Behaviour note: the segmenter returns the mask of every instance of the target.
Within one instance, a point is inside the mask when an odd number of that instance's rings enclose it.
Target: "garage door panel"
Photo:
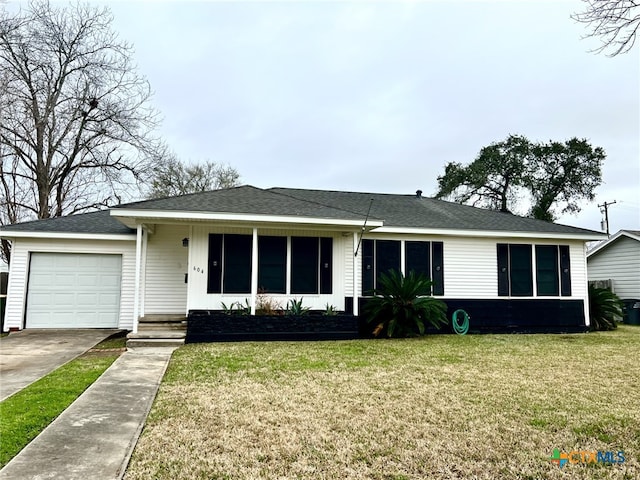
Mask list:
[[[122,256],[118,255],[52,253],[32,253],[31,256],[26,321],[26,328],[113,328],[118,326],[120,301]]]

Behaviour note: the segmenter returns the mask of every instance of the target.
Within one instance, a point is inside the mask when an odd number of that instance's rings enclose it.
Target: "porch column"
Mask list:
[[[358,317],[359,313],[359,304],[360,288],[359,281],[360,277],[358,268],[358,263],[356,254],[356,250],[358,246],[358,233],[354,231],[353,238],[353,298],[353,315]]]
[[[132,329],[133,333],[137,333],[138,325],[138,320],[140,309],[140,294],[141,278],[142,256],[142,243],[143,229],[141,224],[138,224],[136,230],[136,258],[135,273],[134,296],[134,308]]]
[[[251,282],[251,315],[256,315],[256,304],[258,289],[258,229],[253,227],[252,250],[252,259]]]

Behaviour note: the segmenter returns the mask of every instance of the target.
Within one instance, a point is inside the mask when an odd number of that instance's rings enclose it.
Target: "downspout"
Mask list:
[[[140,309],[140,289],[141,277],[142,255],[142,238],[143,232],[142,225],[138,223],[136,230],[136,255],[134,295],[134,307],[132,329],[133,333],[137,333],[138,327],[138,320]]]
[[[258,229],[253,227],[252,250],[252,259],[251,282],[251,315],[256,315],[256,306],[258,287]]]

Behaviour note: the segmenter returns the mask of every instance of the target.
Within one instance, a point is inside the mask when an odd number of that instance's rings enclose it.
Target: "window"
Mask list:
[[[207,282],[207,293],[250,293],[251,287],[252,237],[249,235],[209,234],[209,243],[208,273]]]
[[[497,244],[498,273],[498,296],[533,296],[533,250],[532,245],[524,244]],[[535,245],[535,259],[536,289],[535,296],[571,296],[571,289],[569,255],[569,247],[553,245]]]
[[[258,239],[258,288],[269,293],[286,293],[286,269],[287,247],[287,237],[260,236]]]
[[[318,238],[308,237],[291,237],[291,294],[309,294],[318,292],[319,272],[319,253]]]
[[[332,294],[332,268],[333,238],[291,237],[291,247],[290,260],[287,255],[288,237],[258,236],[258,287],[270,293],[287,293],[287,286],[292,294]],[[251,292],[252,252],[252,235],[209,234],[209,247],[207,293],[213,294],[218,293],[247,294]],[[291,277],[289,286],[287,282],[287,260],[291,263]]]
[[[553,245],[537,245],[535,249],[536,255],[536,276],[537,294],[547,296],[559,296],[559,280],[558,257],[558,247]]]
[[[362,247],[362,282],[363,294],[367,295],[378,286],[378,280],[381,274],[393,269],[399,271],[401,270],[401,251],[404,245],[404,271],[406,275],[411,271],[423,274],[434,282],[433,289],[433,295],[444,295],[443,248],[443,242],[408,241],[404,242],[388,240],[363,240]]]
[[[291,294],[330,294],[332,291],[332,238],[304,237],[291,237]]]

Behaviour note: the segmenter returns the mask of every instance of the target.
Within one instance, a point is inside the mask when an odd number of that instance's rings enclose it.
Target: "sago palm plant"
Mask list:
[[[417,274],[412,271],[405,277],[398,271],[392,270],[385,274],[381,274],[378,282],[380,286],[373,291],[374,297],[368,300],[364,312],[368,321],[373,327],[373,336],[378,336],[383,333],[388,337],[403,337],[419,335],[424,335],[427,323],[439,329],[448,323],[446,316],[447,307],[445,303],[430,296],[432,282],[421,274]]]
[[[612,330],[617,328],[616,319],[622,317],[624,304],[616,294],[605,288],[599,288],[589,284],[588,293],[589,298],[590,326],[590,331],[607,330]]]

